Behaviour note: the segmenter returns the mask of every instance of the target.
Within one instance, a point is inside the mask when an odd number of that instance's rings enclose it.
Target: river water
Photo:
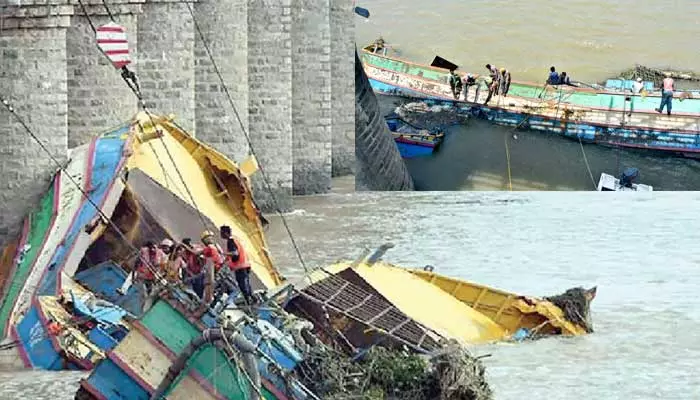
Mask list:
[[[462,70],[484,73],[486,63],[509,68],[514,80],[526,80],[545,81],[550,66],[555,65],[559,71],[566,71],[572,79],[583,81],[601,81],[637,63],[649,66],[694,70],[700,69],[700,53],[693,50],[697,48],[696,38],[700,32],[700,23],[697,16],[700,11],[700,2],[693,0],[677,0],[666,2],[643,0],[594,1],[586,0],[474,0],[470,1],[448,0],[419,1],[415,0],[357,0],[358,5],[369,8],[371,15],[368,20],[356,16],[356,35],[358,46],[363,46],[381,36],[400,51],[403,57],[428,65],[437,54],[458,64]]]
[[[295,210],[286,217],[309,268],[358,255],[364,246],[373,248],[389,240],[397,246],[383,257],[390,262],[418,268],[431,263],[438,272],[529,295],[552,295],[574,286],[598,286],[598,294],[592,305],[594,334],[578,338],[556,338],[527,343],[478,346],[472,349],[475,354],[492,354],[485,360],[489,381],[499,399],[512,400],[548,398],[603,399],[700,399],[700,382],[696,375],[700,367],[700,341],[696,330],[700,323],[700,252],[695,247],[700,241],[700,216],[692,210],[700,209],[700,193],[615,193],[471,192],[351,193],[353,184],[348,180],[334,186],[344,190],[327,195],[295,198]],[[0,399],[71,399],[80,374],[31,373],[1,374]],[[302,271],[279,217],[271,216],[268,237],[274,260],[288,278],[298,277]]]

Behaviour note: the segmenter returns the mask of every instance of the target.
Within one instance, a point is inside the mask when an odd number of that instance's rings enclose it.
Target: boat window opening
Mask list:
[[[80,262],[77,272],[85,270],[107,261],[113,261],[124,268],[127,272],[131,271],[133,262],[136,257],[132,247],[140,248],[142,244],[149,240],[158,241],[167,236],[165,230],[161,228],[139,203],[127,185],[112,215],[111,220],[118,229],[123,233],[130,243],[126,243],[110,223],[103,232],[89,247]]]

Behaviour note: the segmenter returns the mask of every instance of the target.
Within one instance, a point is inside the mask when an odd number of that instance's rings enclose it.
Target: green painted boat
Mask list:
[[[585,87],[558,85],[554,86],[550,85],[545,86],[543,78],[543,83],[528,82],[512,80],[508,96],[534,100],[557,101],[561,98],[561,103],[598,110],[620,110],[655,113],[654,109],[660,106],[660,91],[652,92],[645,96],[641,95],[633,95],[629,92],[617,91],[611,89],[601,90]],[[386,46],[375,52],[375,45],[371,44],[361,50],[361,59],[363,64],[416,77],[428,82],[448,83],[449,71],[445,69],[417,63],[401,59],[392,55]],[[700,98],[693,98],[679,99],[677,95],[673,102],[673,115],[679,115],[700,116]],[[684,92],[686,96],[693,96],[692,92]],[[472,72],[476,77],[480,75]],[[631,98],[626,103],[626,98]]]

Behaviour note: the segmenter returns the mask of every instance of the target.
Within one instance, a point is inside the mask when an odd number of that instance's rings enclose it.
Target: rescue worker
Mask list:
[[[672,101],[675,89],[675,83],[673,79],[669,73],[665,73],[665,77],[662,82],[662,95],[660,107],[655,109],[658,113],[662,113],[665,107],[667,107],[667,115],[671,116]]]
[[[184,258],[187,265],[186,272],[187,276],[186,280],[191,284],[192,289],[199,298],[203,300],[205,278],[203,269],[204,265],[204,258],[198,254],[202,250],[196,248],[191,242],[191,238],[184,238],[182,242],[184,249]]]
[[[492,80],[492,84],[495,85],[495,89],[493,93],[491,94],[498,94],[498,90],[500,85],[501,77],[500,73],[497,67],[486,63],[486,67],[489,71],[489,76],[490,76]],[[492,88],[490,86],[490,92]]]
[[[562,85],[571,85],[570,77],[568,76],[566,72],[562,72],[559,78],[559,84]]]
[[[558,85],[560,81],[560,79],[559,75],[556,71],[555,67],[551,66],[550,68],[550,72],[547,80],[546,83],[552,85]]]
[[[236,281],[240,291],[248,305],[253,304],[254,300],[252,290],[250,283],[250,275],[251,267],[247,259],[246,253],[242,246],[232,235],[231,228],[225,224],[220,227],[220,235],[222,239],[226,240],[226,248],[225,255],[226,263],[235,276]]]
[[[493,96],[496,92],[497,94],[499,81],[492,78],[487,78],[491,80],[486,82],[489,90],[487,97],[483,105],[487,105]]]
[[[167,262],[165,270],[165,275],[167,280],[173,283],[179,282],[182,278],[183,271],[187,268],[187,264],[185,260],[185,250],[184,246],[180,244],[174,247],[174,249],[171,253]]]
[[[164,265],[167,260],[167,257],[163,251],[155,245],[154,241],[148,241],[140,250],[136,265],[136,276],[137,280],[143,283],[145,287],[147,295],[150,295],[156,278],[155,272],[163,268]]]
[[[462,83],[460,78],[455,72],[455,70],[451,70],[450,73],[449,80],[450,86],[452,90],[453,95],[456,100],[460,98],[459,97],[462,87]]]
[[[511,76],[510,72],[506,69],[501,67],[500,72],[501,80],[499,86],[499,91],[501,95],[506,96],[509,90],[510,85],[511,81]]]
[[[639,76],[633,84],[632,90],[633,94],[641,94],[642,91],[644,87],[643,82],[641,76],[640,78]]]
[[[203,300],[205,305],[209,305],[213,298],[215,279],[215,275],[224,263],[224,259],[218,247],[214,241],[214,235],[211,231],[205,230],[201,236],[201,240],[204,246],[200,253],[204,258],[204,295]]]
[[[469,73],[463,78],[463,84],[464,100],[468,102],[468,93],[471,86],[476,86],[477,84],[476,79],[473,74]],[[475,103],[477,100],[477,98],[475,98]]]

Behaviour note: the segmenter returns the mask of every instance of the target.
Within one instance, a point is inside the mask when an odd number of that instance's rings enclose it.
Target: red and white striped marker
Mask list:
[[[97,44],[100,49],[109,59],[115,68],[119,69],[131,63],[129,52],[129,47],[125,28],[113,22],[111,22],[96,29],[96,38]]]

